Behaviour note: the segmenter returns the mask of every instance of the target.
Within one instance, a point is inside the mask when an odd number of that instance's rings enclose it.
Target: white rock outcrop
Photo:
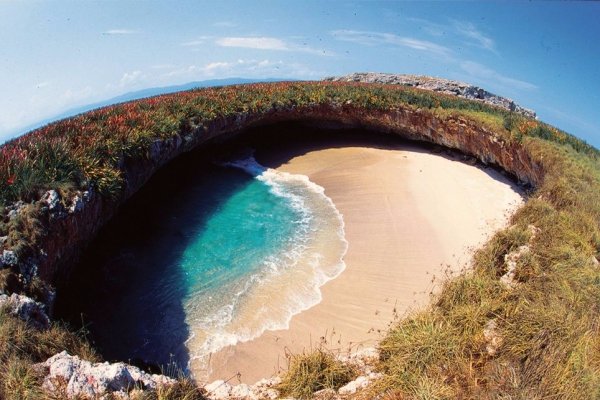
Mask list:
[[[211,400],[239,400],[243,399],[252,400],[275,399],[279,399],[279,391],[274,388],[281,382],[281,378],[277,377],[263,379],[252,385],[242,384],[233,385],[223,380],[217,380],[203,387],[204,389]]]
[[[37,302],[26,296],[14,293],[12,295],[0,294],[0,307],[5,309],[8,313],[17,317],[40,329],[47,329],[50,325],[50,320],[45,311],[45,306],[41,303]]]
[[[352,381],[343,386],[339,390],[329,389],[323,389],[313,394],[312,398],[319,400],[324,400],[345,399],[366,388],[377,379],[381,378],[382,374],[374,371],[373,366],[380,356],[376,348],[364,348],[347,354],[339,354],[338,359],[343,362],[354,366],[358,372],[358,376]],[[275,377],[263,379],[252,385],[244,384],[232,384],[227,381],[222,380],[218,380],[208,384],[204,388],[208,397],[212,400],[249,400],[280,399],[280,393],[276,388],[281,382],[281,377],[275,376]]]
[[[175,380],[163,375],[149,374],[136,367],[123,363],[93,363],[81,359],[77,356],[72,356],[65,351],[53,356],[43,363],[37,365],[46,372],[42,387],[50,393],[68,398],[97,398],[107,394],[112,393],[124,399],[129,398],[128,393],[135,389],[154,390],[162,386],[174,384]]]
[[[490,356],[494,356],[497,352],[503,341],[502,337],[498,330],[496,319],[490,319],[486,324],[483,331],[484,338],[486,342],[486,351]]]
[[[522,107],[510,99],[496,95],[476,86],[461,82],[440,78],[402,74],[368,73],[354,73],[349,75],[338,77],[328,77],[323,80],[330,81],[357,82],[371,83],[392,84],[414,87],[457,96],[458,97],[475,100],[521,114],[527,117],[536,118],[536,113],[532,110]]]
[[[518,249],[511,252],[505,255],[505,261],[506,271],[500,278],[500,282],[508,288],[514,288],[518,283],[515,279],[517,266],[517,263],[522,257],[530,252],[530,247],[527,245],[521,245]]]

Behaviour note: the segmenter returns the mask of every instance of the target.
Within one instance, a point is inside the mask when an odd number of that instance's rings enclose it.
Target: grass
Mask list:
[[[47,330],[40,330],[29,325],[25,322],[8,314],[0,307],[0,399],[14,400],[63,399],[67,397],[60,394],[49,394],[42,391],[41,386],[43,378],[34,366],[35,363],[43,362],[53,355],[65,350],[71,354],[92,362],[97,362],[101,360],[99,356],[86,340],[83,332],[73,333],[66,327],[56,322]],[[206,399],[204,391],[198,388],[194,382],[180,373],[174,385],[160,388],[156,391],[139,393],[134,399],[153,400],[202,400]]]
[[[339,360],[334,353],[322,347],[305,353],[288,355],[288,369],[282,381],[277,388],[282,395],[302,399],[310,398],[314,392],[325,389],[338,389],[356,377],[357,373],[355,369],[350,365]]]
[[[342,83],[281,82],[195,90],[107,107],[54,123],[0,146],[0,236],[8,236],[2,248],[15,251],[20,259],[36,252],[48,233],[41,196],[48,188],[60,191],[65,207],[74,193],[92,187],[110,204],[121,199],[126,182],[125,166],[128,162],[150,160],[154,142],[187,135],[202,136],[207,129],[225,118],[246,114],[263,115],[280,110],[307,110],[320,104],[335,109],[387,111],[401,109],[418,110],[444,121],[466,119],[492,133],[495,139],[511,145],[507,148],[522,149],[532,161],[539,164],[544,176],[524,206],[512,217],[511,227],[495,235],[475,256],[472,270],[443,284],[429,307],[395,324],[380,345],[382,380],[372,389],[392,399],[499,398],[577,399],[600,398],[600,269],[594,260],[600,258],[600,153],[590,145],[547,124],[481,103],[415,89],[395,86]],[[56,324],[48,332],[37,331],[5,313],[0,313],[0,398],[31,398],[36,395],[37,379],[30,366],[61,350],[94,359],[94,351],[77,335]],[[321,350],[292,359],[282,390],[305,397],[318,388],[335,387],[349,376],[326,352]],[[48,295],[48,284],[36,278],[23,279],[17,266],[0,270],[0,288],[6,292],[24,293],[43,301]],[[530,250],[517,261],[514,287],[503,285],[499,279],[506,271],[505,256],[525,244]],[[182,380],[179,386],[151,396],[200,398],[192,383]],[[492,319],[501,342],[493,355],[488,352],[484,329]],[[19,217],[7,217],[17,200],[24,203]]]
[[[40,330],[30,326],[25,322],[8,314],[0,308],[0,399],[37,399],[42,398],[40,375],[33,368],[33,363],[42,362],[56,353],[66,350],[71,354],[75,354],[92,361],[98,360],[96,353],[85,341],[80,335],[73,333],[55,322],[49,330]]]

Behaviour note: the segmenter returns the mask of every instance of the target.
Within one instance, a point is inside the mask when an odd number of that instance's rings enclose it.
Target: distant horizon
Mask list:
[[[90,1],[84,4],[61,1],[46,3],[28,1],[0,3],[0,35],[3,39],[3,55],[0,59],[0,143],[67,112],[139,91],[217,79],[249,79],[314,80],[357,72],[377,72],[433,76],[473,84],[537,112],[538,118],[599,148],[600,141],[600,48],[593,38],[600,37],[600,3],[457,3],[356,1],[352,2],[320,2],[311,0],[300,3],[269,1],[253,4],[242,2],[181,1],[176,8],[164,1],[130,2],[110,2]]]
[[[53,116],[36,121],[29,125],[19,129],[14,132],[8,132],[6,139],[0,138],[0,145],[6,142],[49,124],[65,119],[73,117],[86,112],[124,102],[133,101],[150,97],[158,96],[164,94],[171,94],[183,91],[213,86],[243,84],[265,82],[295,81],[292,79],[273,78],[257,79],[251,79],[240,77],[232,77],[190,82],[178,85],[145,88],[131,92],[123,93],[113,97],[96,102],[75,107],[66,110]],[[374,71],[357,71],[354,73],[376,73],[402,75],[427,76],[416,74],[405,74]],[[505,97],[499,94],[491,92],[484,87],[483,89],[495,95]],[[325,76],[317,80],[321,80],[331,77],[339,77],[337,76]],[[428,76],[433,78],[448,79],[442,77]],[[468,84],[472,83],[453,80],[454,81]],[[521,104],[514,102],[520,106]]]
[[[57,122],[63,119],[70,118],[89,111],[125,102],[132,101],[157,96],[164,94],[170,94],[193,89],[214,86],[219,86],[219,83],[225,83],[225,85],[234,85],[236,84],[278,81],[278,78],[254,80],[237,77],[214,79],[202,81],[198,81],[190,82],[178,85],[154,87],[145,88],[131,92],[123,93],[113,97],[95,102],[74,107],[63,111],[53,116],[36,121],[25,127],[17,129],[15,132],[9,132],[6,139],[0,138],[0,144],[52,123]]]

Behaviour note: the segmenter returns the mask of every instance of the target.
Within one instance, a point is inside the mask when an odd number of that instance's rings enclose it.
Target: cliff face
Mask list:
[[[326,81],[356,82],[389,84],[393,84],[419,88],[452,95],[459,97],[483,102],[484,103],[518,113],[530,118],[536,118],[535,111],[522,107],[510,99],[496,95],[479,87],[462,82],[439,78],[401,74],[367,73],[355,73],[346,76],[325,78]]]
[[[56,192],[43,198],[49,204],[44,210],[49,232],[40,247],[40,255],[25,264],[37,266],[37,272],[41,278],[54,284],[68,278],[70,267],[78,256],[99,230],[114,214],[122,203],[143,186],[157,169],[184,152],[189,151],[214,139],[230,138],[248,128],[288,121],[329,127],[370,129],[412,140],[425,141],[461,151],[476,158],[484,163],[497,165],[518,178],[522,182],[536,186],[541,183],[544,173],[543,167],[530,156],[520,144],[506,142],[484,127],[462,117],[439,119],[426,110],[406,108],[402,107],[387,111],[358,108],[347,102],[343,104],[322,104],[305,107],[273,108],[266,113],[256,114],[242,112],[227,118],[218,119],[207,125],[165,140],[157,140],[153,144],[147,158],[142,160],[124,160],[122,164],[126,186],[120,198],[112,201],[104,199],[90,190],[79,195],[74,199],[63,199],[63,203],[71,204],[66,210],[62,207],[52,207],[49,198],[55,198]]]

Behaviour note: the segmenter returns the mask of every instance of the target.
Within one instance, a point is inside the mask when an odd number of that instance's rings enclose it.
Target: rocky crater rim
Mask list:
[[[211,143],[217,143],[232,139],[249,129],[283,122],[303,124],[326,129],[363,129],[396,136],[400,138],[434,144],[464,153],[475,158],[484,164],[498,166],[525,184],[537,186],[543,178],[543,167],[519,144],[505,142],[491,131],[465,118],[442,120],[421,109],[400,108],[393,110],[364,110],[350,105],[319,104],[314,106],[274,110],[261,114],[241,113],[215,121],[207,127],[199,128],[187,134],[177,134],[168,139],[156,140],[152,145],[147,160],[131,160],[124,163],[125,188],[117,201],[108,201],[90,186],[87,190],[79,192],[71,199],[61,199],[56,190],[50,190],[41,199],[50,221],[49,229],[50,233],[39,247],[42,256],[21,262],[23,275],[30,276],[37,273],[42,279],[55,285],[61,280],[68,278],[70,266],[99,230],[114,214],[120,205],[141,188],[158,169],[181,154]],[[13,254],[4,251],[3,258],[11,262]]]
[[[344,82],[359,82],[368,83],[391,84],[417,88],[452,95],[463,98],[478,101],[510,111],[513,111],[529,118],[537,118],[535,111],[523,107],[516,103],[511,99],[494,94],[480,87],[466,83],[458,81],[435,77],[405,74],[396,74],[369,72],[353,73],[348,75],[337,77],[328,77],[324,79],[325,81]]]
[[[17,269],[26,281],[37,276],[54,286],[68,280],[72,266],[97,233],[115,214],[121,205],[144,185],[157,170],[184,153],[210,145],[217,145],[256,128],[282,123],[292,123],[327,129],[360,129],[409,140],[429,143],[461,152],[484,164],[498,167],[515,177],[521,183],[535,187],[541,185],[547,169],[544,162],[526,145],[527,141],[513,141],[477,121],[461,115],[441,117],[427,109],[401,103],[388,107],[356,105],[352,100],[334,97],[318,102],[275,104],[256,112],[241,110],[196,123],[190,123],[191,128],[174,132],[170,137],[154,139],[144,157],[122,158],[119,167],[123,177],[123,187],[116,198],[108,198],[100,193],[93,184],[79,190],[70,198],[62,198],[58,190],[50,189],[37,202],[47,233],[37,245],[36,252],[25,259],[20,259],[12,248],[3,248],[0,257],[1,267]],[[13,314],[25,319],[32,319],[44,327],[48,321],[41,313],[51,314],[55,293],[48,289],[41,303],[32,304],[25,299],[0,293],[0,302],[8,304]],[[16,218],[27,206],[22,201],[7,207],[7,219]],[[247,85],[262,90],[279,90],[277,84]],[[359,81],[385,83],[381,77],[372,78],[368,76],[358,76]],[[519,111],[513,103],[508,109],[530,117],[536,115]],[[417,76],[419,83],[412,86],[425,86],[426,78]],[[326,86],[335,83],[302,83],[306,85]],[[25,308],[33,310],[34,316],[22,315]],[[461,95],[453,90],[427,89]],[[447,80],[449,86],[454,87],[455,82]],[[395,80],[401,79],[389,77],[384,79]]]

